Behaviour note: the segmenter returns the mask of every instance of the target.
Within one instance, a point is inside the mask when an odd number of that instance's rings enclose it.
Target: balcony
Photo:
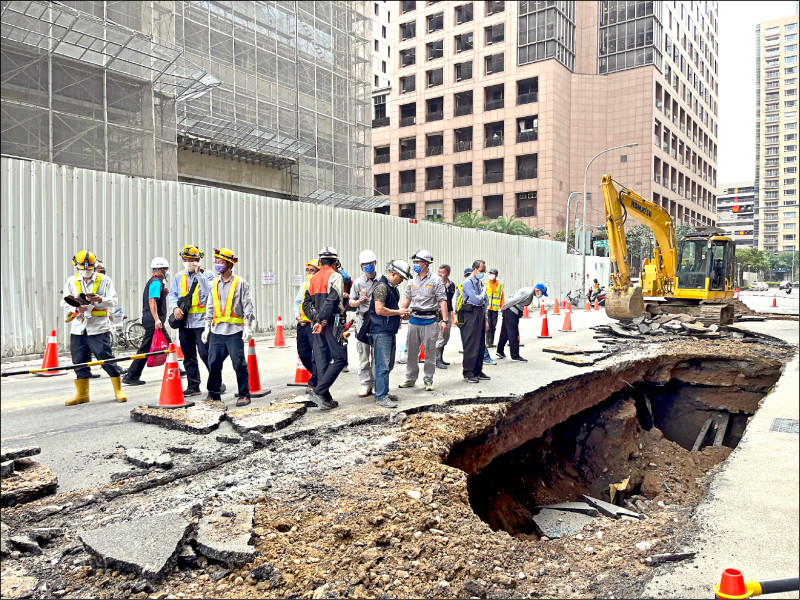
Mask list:
[[[538,138],[538,131],[528,131],[518,132],[516,138],[517,143],[521,143],[531,141],[536,141]]]
[[[431,156],[435,156],[444,154],[443,153],[443,146],[430,146],[426,148],[426,156],[430,157]]]
[[[489,172],[484,174],[484,180],[483,178],[484,183],[497,183],[503,181],[503,172]]]
[[[455,177],[453,187],[463,187],[472,185],[472,175],[468,176]]]
[[[374,188],[374,195],[379,196],[385,196],[390,194],[390,186],[379,186]]]
[[[455,116],[460,116],[469,115],[473,113],[473,104],[458,106],[455,109]]]
[[[416,124],[416,116],[409,116],[405,117],[401,117],[400,122],[400,126],[402,127],[414,125]]]
[[[426,118],[426,122],[431,122],[436,121],[443,120],[443,111],[437,111],[435,112],[431,112],[427,113]]]
[[[408,160],[416,158],[416,149],[411,149],[409,150],[405,150],[400,152],[400,160]]]
[[[530,93],[518,94],[517,99],[517,105],[521,105],[525,104],[538,102],[538,92],[528,92]]]
[[[408,193],[415,192],[415,188],[416,188],[415,182],[412,182],[408,183],[401,183],[399,187],[399,192],[402,193]]]
[[[499,136],[494,136],[491,138],[487,138],[484,143],[484,147],[497,147],[503,145],[503,137]]]
[[[443,179],[434,179],[426,181],[426,190],[434,190],[443,188]]]
[[[504,107],[504,98],[495,99],[487,100],[485,104],[484,110],[489,111],[499,109]]]
[[[532,179],[537,178],[537,168],[522,168],[517,170],[516,177],[517,180]]]
[[[390,162],[390,154],[386,153],[388,154],[385,154],[375,155],[374,162],[374,164],[382,164]]]
[[[377,118],[372,120],[372,128],[377,128],[391,125],[390,124],[390,119],[388,116],[386,117]]]
[[[472,140],[465,140],[463,141],[457,141],[454,146],[454,152],[468,151],[472,149]]]

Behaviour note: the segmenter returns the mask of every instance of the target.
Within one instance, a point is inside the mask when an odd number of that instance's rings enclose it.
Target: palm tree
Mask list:
[[[518,219],[514,214],[507,218],[502,216],[501,216],[490,223],[486,228],[492,231],[514,235],[530,235],[531,231],[529,227],[525,223]]]
[[[465,228],[476,229],[485,229],[489,220],[486,216],[481,216],[478,211],[471,211],[457,214],[454,221],[454,225]]]

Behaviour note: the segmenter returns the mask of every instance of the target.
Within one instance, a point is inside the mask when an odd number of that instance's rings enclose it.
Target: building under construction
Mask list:
[[[364,209],[372,209],[370,101],[371,78],[370,39],[371,23],[367,2],[255,1],[180,2],[176,1],[2,1],[2,154],[136,176],[190,182],[273,196]]]

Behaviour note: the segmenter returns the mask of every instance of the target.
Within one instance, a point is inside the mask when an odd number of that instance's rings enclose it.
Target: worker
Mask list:
[[[397,397],[389,393],[389,375],[394,366],[396,343],[396,334],[399,329],[402,317],[410,315],[412,311],[408,308],[401,308],[399,304],[400,295],[397,286],[402,282],[411,278],[411,269],[406,261],[397,259],[386,264],[386,274],[380,276],[372,292],[372,300],[369,306],[369,333],[374,351],[375,375],[375,402],[378,406],[389,409],[397,407]]]
[[[498,281],[499,272],[495,267],[489,270],[488,282],[486,286],[487,295],[489,300],[488,313],[488,328],[486,334],[486,349],[495,347],[494,340],[499,314],[500,308],[505,302],[503,284]]]
[[[598,279],[595,278],[591,287],[589,293],[588,299],[591,301],[593,300],[595,296],[599,293],[601,287],[599,283]]]
[[[464,358],[462,369],[464,380],[470,383],[477,383],[481,380],[487,380],[491,379],[482,370],[483,359],[486,351],[485,342],[485,333],[488,329],[488,298],[482,280],[485,275],[486,267],[485,261],[479,259],[473,262],[471,275],[463,285],[462,290],[462,309],[463,318],[462,333]]]
[[[542,305],[546,305],[546,300],[544,299],[548,297],[547,291],[547,287],[543,284],[538,282],[534,288],[534,299],[536,302],[536,308],[540,308]]]
[[[238,394],[236,406],[245,406],[250,404],[249,374],[243,346],[253,337],[252,326],[255,319],[249,283],[243,278],[233,274],[233,267],[239,260],[229,248],[214,249],[214,268],[217,275],[212,282],[210,291],[211,301],[206,304],[205,327],[200,340],[208,345],[209,367],[209,376],[207,384],[208,400],[221,400],[222,378],[222,367],[225,360],[229,355],[237,378]]]
[[[106,269],[103,264],[101,260],[97,259],[95,268],[95,272],[104,275],[106,274]]]
[[[167,291],[166,282],[169,266],[168,261],[162,257],[156,257],[151,262],[151,277],[146,283],[143,289],[142,317],[141,322],[145,329],[145,333],[137,353],[140,354],[149,352],[156,331],[161,331],[167,342],[171,342],[170,336],[164,327],[166,321],[167,307]],[[143,370],[147,362],[147,358],[133,360],[122,382],[127,385],[143,385],[147,383],[140,378]]]
[[[503,359],[507,358],[504,352],[506,343],[508,343],[510,348],[511,360],[515,362],[527,362],[527,359],[522,358],[519,353],[519,320],[523,312],[525,307],[530,305],[534,297],[534,287],[525,287],[516,291],[501,308],[502,318],[501,332],[496,351],[497,358]]]
[[[313,259],[305,263],[306,280],[300,287],[294,301],[294,313],[297,324],[297,348],[298,356],[305,369],[311,374],[307,386],[307,391],[315,386],[317,380],[313,356],[312,336],[311,331],[312,327],[309,319],[303,311],[302,306],[303,300],[311,278],[320,270],[319,260]]]
[[[62,296],[80,300],[82,293],[89,304],[75,307],[62,300],[60,304],[70,314],[78,312],[79,316],[71,320],[70,352],[73,365],[90,362],[93,354],[97,360],[105,360],[114,358],[111,346],[110,323],[108,317],[108,309],[115,307],[118,302],[116,290],[110,277],[97,273],[95,269],[97,260],[94,254],[88,250],[81,250],[71,259],[77,271],[75,276],[68,278],[64,286]],[[91,373],[89,367],[75,368],[76,380],[76,395],[65,403],[66,407],[89,402],[89,380]],[[110,377],[117,402],[127,402],[127,396],[122,390],[120,368],[114,363],[101,365]]]
[[[376,268],[377,258],[371,250],[363,250],[359,256],[359,261],[362,272],[361,276],[354,280],[350,291],[349,306],[356,310],[355,324],[357,333],[365,321],[364,317],[369,310],[373,291],[381,277]],[[372,345],[356,340],[356,346],[359,364],[358,371],[358,377],[360,385],[358,396],[362,398],[372,394],[375,382],[375,369]]]
[[[339,259],[337,251],[331,247],[324,247],[319,253],[320,270],[311,278],[304,297],[303,310],[312,323],[312,340],[317,379],[316,385],[307,395],[321,410],[329,410],[337,407],[338,403],[331,396],[330,389],[347,363],[347,355],[344,343],[344,284],[342,275],[334,269]]]
[[[184,356],[184,364],[187,376],[187,387],[182,393],[187,397],[199,395],[201,381],[198,356],[208,370],[209,365],[207,344],[202,341],[202,334],[205,327],[205,315],[214,276],[213,271],[202,269],[200,261],[205,255],[197,246],[189,244],[183,247],[179,254],[186,268],[175,275],[171,283],[168,294],[168,308],[179,324],[178,329],[179,343]],[[186,313],[178,305],[180,299],[189,296],[191,291],[191,296],[180,304],[189,305]],[[223,383],[220,392],[226,391]]]
[[[446,321],[443,320],[445,327],[439,334],[436,344],[436,367],[442,369],[446,369],[450,363],[446,362],[443,357],[444,348],[449,341],[452,324],[452,317]],[[442,279],[445,289],[448,311],[452,316],[454,307],[453,298],[455,294],[456,288],[455,284],[449,279],[451,272],[451,267],[446,264],[441,264],[438,270],[438,276]]]
[[[426,391],[434,391],[433,378],[436,370],[435,351],[439,330],[445,330],[445,322],[450,319],[444,283],[440,276],[430,273],[430,266],[433,262],[433,258],[427,250],[420,250],[411,257],[415,275],[407,287],[402,309],[411,308],[411,315],[407,340],[409,359],[406,365],[406,381],[398,387],[405,388],[414,387],[419,374],[419,361],[414,359],[418,348],[423,347],[425,357],[423,382]],[[437,308],[441,311],[441,320],[437,325]]]
[[[349,305],[350,298],[350,294],[353,283],[353,279],[352,278],[343,267],[341,261],[337,260],[335,268],[342,277],[343,281],[343,293],[342,297],[343,307],[342,318],[346,324],[347,322],[347,312],[355,310]],[[349,372],[348,361],[349,363],[349,358],[345,352],[346,363],[341,372]]]

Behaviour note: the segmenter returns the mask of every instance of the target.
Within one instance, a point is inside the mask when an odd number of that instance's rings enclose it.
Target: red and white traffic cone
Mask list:
[[[46,351],[43,360],[42,369],[55,367],[59,367],[56,335],[56,331],[52,330],[47,342]],[[37,373],[38,376],[50,376],[65,375],[66,371],[49,371],[51,372]]]
[[[564,321],[561,329],[558,330],[561,332],[576,332],[572,327],[571,320],[571,311],[565,311],[564,316]]]
[[[525,319],[531,318],[530,317],[528,307],[529,306],[525,306],[522,318]]]
[[[541,333],[536,337],[541,338],[549,338],[553,337],[549,334],[548,322],[548,318],[546,312],[542,318],[542,326]]]
[[[262,397],[271,393],[271,390],[262,390],[261,385],[254,340],[250,339],[249,341],[247,355],[248,379],[248,384],[250,391],[250,396],[254,398]]]
[[[181,348],[179,340],[177,340],[176,343],[176,357],[178,361],[182,361],[185,358]]]
[[[554,310],[552,314],[555,315],[561,314],[560,313],[559,307],[559,303],[558,299],[555,299],[554,304]]]
[[[597,299],[595,300],[594,309],[595,311],[599,311],[600,309],[599,302]]]
[[[295,379],[293,383],[287,383],[287,386],[307,387],[309,381],[311,377],[311,373],[306,369],[298,355],[296,367]]]
[[[277,324],[276,329],[276,333],[274,343],[271,347],[274,348],[281,348],[288,347],[285,341],[283,326],[281,316],[278,316]]]
[[[772,307],[777,307],[777,294],[774,294],[773,300]]]
[[[194,402],[186,402],[184,397],[179,365],[178,364],[174,344],[170,344],[169,351],[164,372],[158,405],[149,405],[150,408],[162,408],[166,409],[183,408],[193,406]]]

